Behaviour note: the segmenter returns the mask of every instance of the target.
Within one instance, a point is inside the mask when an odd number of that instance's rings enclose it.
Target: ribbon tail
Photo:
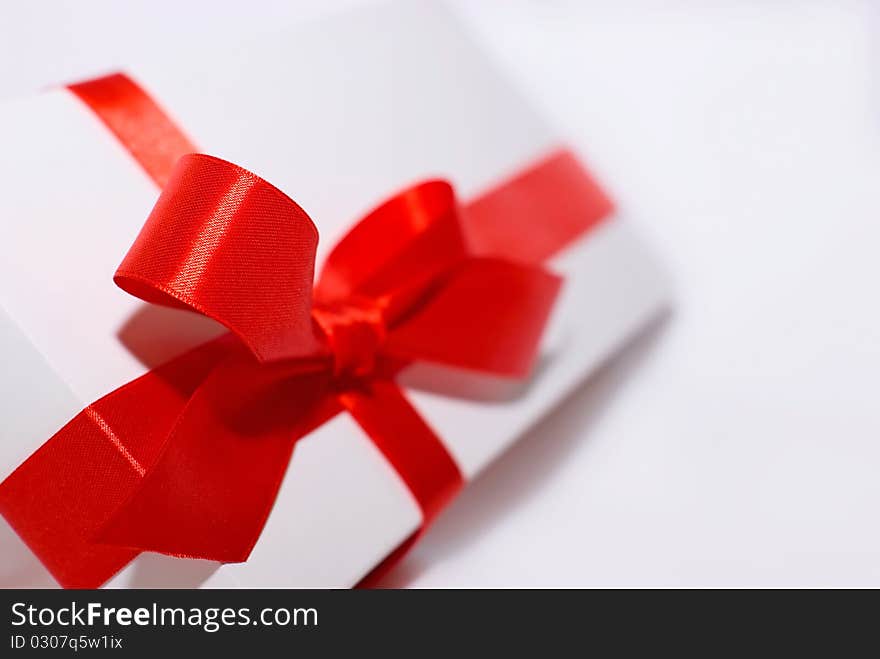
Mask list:
[[[464,480],[457,464],[437,435],[421,417],[396,384],[389,380],[372,380],[364,388],[348,390],[338,395],[339,401],[358,423],[391,464],[417,502],[423,514],[423,527],[430,523],[463,486]]]
[[[193,395],[170,434],[163,451],[128,499],[123,503],[97,535],[100,542],[183,557],[230,562],[245,561],[256,542],[272,508],[297,438],[339,410],[335,400],[325,395],[328,374],[318,371],[295,373],[305,366],[262,367],[249,355],[241,351],[216,368]]]
[[[95,544],[94,535],[113,512],[139,487],[144,473],[156,459],[177,417],[198,384],[225,354],[228,342],[222,337],[181,356],[110,393],[78,414],[0,484],[0,512],[61,585],[70,588],[94,588],[107,581],[139,553],[136,548]]]

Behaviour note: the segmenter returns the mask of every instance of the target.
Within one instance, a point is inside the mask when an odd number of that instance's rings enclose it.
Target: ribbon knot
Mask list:
[[[334,358],[334,374],[339,381],[344,381],[348,378],[361,378],[373,372],[376,366],[377,354],[385,339],[387,332],[383,311],[380,305],[371,300],[355,298],[344,303],[336,302],[322,305],[318,303],[313,310],[312,314],[325,337]]]

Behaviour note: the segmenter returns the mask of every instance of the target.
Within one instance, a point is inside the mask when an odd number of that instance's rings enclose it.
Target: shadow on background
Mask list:
[[[444,557],[465,550],[474,539],[515,511],[519,504],[538,492],[579,443],[588,441],[593,425],[597,423],[608,403],[625,384],[631,373],[643,363],[666,331],[668,312],[651,324],[621,351],[576,389],[568,397],[465,488],[463,492],[439,518],[412,552],[383,578],[377,588],[404,588],[419,576],[427,566]]]

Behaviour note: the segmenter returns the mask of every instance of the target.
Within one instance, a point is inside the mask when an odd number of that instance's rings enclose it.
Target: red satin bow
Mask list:
[[[427,524],[462,484],[460,472],[440,441],[411,406],[392,378],[401,367],[415,359],[515,378],[527,374],[561,280],[540,267],[469,254],[452,189],[446,182],[430,181],[404,191],[368,215],[333,249],[313,290],[317,231],[305,212],[283,193],[253,174],[230,163],[202,154],[181,157],[147,222],[114,277],[119,287],[149,302],[192,310],[220,321],[232,332],[115,391],[77,415],[51,442],[87,441],[95,428],[117,442],[118,455],[129,461],[134,478],[115,484],[106,507],[73,525],[93,529],[92,544],[74,536],[62,554],[57,556],[58,520],[47,530],[48,547],[40,547],[40,533],[31,529],[27,539],[63,584],[97,586],[140,549],[234,563],[248,558],[270,511],[296,439],[341,410],[348,411],[389,459],[420,505]],[[4,483],[4,493],[16,490],[16,479],[28,479],[26,465]],[[4,509],[16,498],[3,496]]]
[[[146,224],[115,276],[115,282],[127,291],[150,302],[190,309],[216,319],[230,329],[247,349],[234,345],[200,384],[171,429],[166,448],[134,495],[101,532],[103,542],[233,563],[247,559],[271,508],[295,439],[337,410],[346,409],[386,454],[421,505],[428,521],[462,482],[457,468],[429,427],[414,412],[392,378],[401,365],[417,359],[507,376],[526,375],[560,282],[540,267],[468,255],[452,190],[445,182],[431,181],[406,190],[370,213],[332,251],[313,291],[317,231],[305,212],[283,193],[246,170],[206,155],[183,156]]]
[[[114,277],[119,287],[149,302],[192,310],[217,320],[231,331],[115,390],[78,414],[0,485],[0,511],[63,586],[99,586],[143,550],[230,562],[245,560],[264,527],[296,440],[344,409],[351,414],[394,467],[430,521],[463,483],[453,458],[393,381],[400,368],[416,360],[510,377],[527,374],[560,280],[536,265],[608,216],[611,204],[570,153],[559,151],[460,210],[449,184],[433,180],[403,191],[368,215],[332,250],[313,289],[317,231],[305,212],[284,194],[247,170],[205,155],[185,155],[171,172],[169,164],[192,145],[141,88],[122,74],[72,87],[158,183],[168,182],[148,221]]]

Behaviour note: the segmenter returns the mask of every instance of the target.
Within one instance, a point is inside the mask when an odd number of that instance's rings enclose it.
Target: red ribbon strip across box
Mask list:
[[[284,193],[251,172],[226,161],[201,154],[150,97],[128,77],[118,74],[69,87],[104,123],[162,190],[156,205],[113,279],[123,290],[150,303],[191,310],[220,322],[230,331],[125,384],[84,409],[0,484],[0,512],[64,587],[94,587],[104,583],[142,551],[229,562],[246,561],[268,517],[297,440],[342,411],[352,416],[398,473],[421,508],[424,528],[463,485],[462,474],[443,444],[397,384],[394,376],[412,362],[426,362],[509,378],[527,378],[561,281],[540,264],[606,218],[612,205],[569,151],[559,150],[531,164],[484,195],[460,205],[448,182],[428,180],[399,192],[355,224],[330,253],[315,281],[316,228],[306,213]],[[388,559],[392,562],[415,540],[413,536]]]

